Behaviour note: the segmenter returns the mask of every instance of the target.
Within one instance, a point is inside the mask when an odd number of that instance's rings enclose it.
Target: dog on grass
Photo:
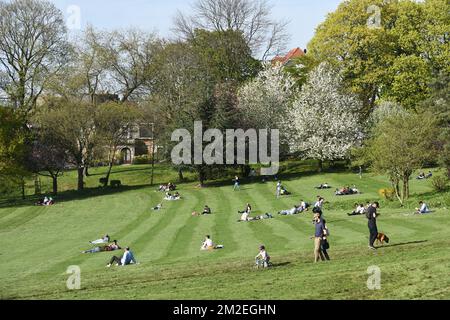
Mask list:
[[[385,243],[389,243],[389,238],[386,234],[382,233],[378,233],[376,240],[376,243],[379,244],[383,245]]]

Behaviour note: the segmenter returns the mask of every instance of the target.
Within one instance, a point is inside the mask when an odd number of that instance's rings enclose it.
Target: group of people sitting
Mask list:
[[[180,194],[177,192],[176,192],[173,194],[169,193],[171,192],[166,192],[165,197],[164,199],[170,201],[176,200],[180,200],[181,198]]]
[[[192,217],[193,216],[207,215],[212,214],[212,212],[211,208],[207,205],[205,205],[203,210],[202,213],[196,212],[198,211],[193,211],[192,213]]]
[[[164,184],[160,185],[158,191],[166,192],[171,191],[175,191],[176,189],[176,185],[175,185],[170,182],[168,184]]]
[[[106,244],[102,246],[97,246],[89,250],[84,251],[81,253],[93,253],[109,251],[114,251],[122,249],[118,244],[117,240],[113,240],[110,244],[110,237],[107,233],[106,235],[99,239],[88,242],[95,245]],[[114,263],[118,266],[123,266],[131,264],[136,264],[138,263],[129,247],[126,247],[122,256],[121,257],[113,256],[109,262],[106,266],[109,267]]]
[[[46,195],[43,199],[39,199],[37,203],[36,201],[36,205],[43,206],[49,206],[54,205],[55,202],[54,201],[52,197],[48,197]]]
[[[355,208],[351,213],[347,213],[347,215],[351,216],[358,215],[364,215],[367,211],[370,205],[370,204],[368,201],[365,206],[362,204],[355,203]]]
[[[238,222],[256,221],[259,220],[269,219],[273,218],[272,214],[270,213],[266,213],[263,215],[259,215],[254,217],[250,217],[250,216],[252,209],[251,205],[248,203],[247,202],[246,208],[242,211],[238,211],[239,214],[241,214],[241,216]]]
[[[431,178],[433,175],[431,171],[430,171],[425,175],[424,171],[423,173],[422,171],[416,179],[421,180]]]
[[[347,186],[340,189],[336,189],[335,194],[336,195],[349,195],[358,194],[360,193],[358,189],[357,189],[355,185],[352,187]]]
[[[221,249],[225,246],[221,245],[215,245],[212,240],[210,236],[211,235],[206,235],[206,236],[200,248],[200,250],[208,250]]]

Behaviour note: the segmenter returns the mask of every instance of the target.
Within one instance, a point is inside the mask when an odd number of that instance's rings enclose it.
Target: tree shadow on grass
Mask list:
[[[81,191],[74,190],[70,190],[61,192],[56,196],[51,196],[54,198],[56,207],[60,203],[77,200],[82,200],[95,197],[102,196],[117,194],[125,192],[139,190],[151,187],[151,184],[145,184],[141,185],[128,186],[124,185],[116,188],[110,187],[105,187],[87,188]],[[38,200],[43,198],[45,195],[31,195],[33,196],[28,196],[24,199],[0,199],[0,208],[7,208],[18,207],[31,206],[35,204]]]
[[[419,241],[415,241],[399,243],[387,245],[385,245],[378,247],[378,249],[383,248],[387,248],[401,246],[405,246],[409,245],[425,243],[429,241],[427,240],[417,240]]]

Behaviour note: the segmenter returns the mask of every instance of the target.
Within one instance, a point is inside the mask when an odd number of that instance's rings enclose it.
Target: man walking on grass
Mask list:
[[[374,243],[377,237],[378,233],[377,225],[376,220],[378,215],[377,212],[377,208],[379,208],[379,203],[377,202],[372,203],[374,204],[369,205],[366,215],[368,220],[369,236],[369,248],[373,250],[375,250]]]
[[[322,239],[325,233],[325,226],[323,222],[323,220],[320,214],[315,212],[314,217],[315,230],[314,243],[314,249],[315,263],[319,262],[319,257],[324,262],[325,258],[321,248]],[[329,256],[328,259],[329,261]]]

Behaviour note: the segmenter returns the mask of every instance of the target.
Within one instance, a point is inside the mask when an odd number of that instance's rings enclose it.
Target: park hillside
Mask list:
[[[311,40],[301,48],[286,48],[291,31],[287,22],[275,19],[270,0],[192,0],[191,11],[173,13],[173,38],[137,28],[102,30],[90,24],[74,34],[60,9],[48,0],[0,0],[0,278],[1,299],[82,299],[107,298],[266,299],[270,298],[365,299],[440,299],[449,297],[448,256],[450,156],[450,12],[447,0],[345,0],[318,25]],[[318,196],[324,197],[323,213],[330,231],[330,262],[312,264],[314,226],[310,210],[297,215],[279,216],[279,210],[290,210],[304,200],[313,205]],[[107,234],[123,248],[130,246],[139,263],[123,268],[105,268],[113,252],[80,253],[93,248],[89,242]],[[367,205],[379,201],[378,232],[388,235],[391,241],[368,251],[368,227],[365,215],[347,216],[359,204]],[[254,258],[260,245],[265,245],[273,260],[273,269],[253,270]],[[66,285],[68,267],[81,268],[81,288],[71,292]],[[182,199],[166,202],[157,187],[170,183],[176,184]],[[382,290],[368,290],[368,270],[381,270]],[[224,249],[204,252],[198,249],[207,234]],[[270,218],[236,223],[247,202],[254,208],[250,216]],[[207,204],[212,210],[212,215],[192,216]],[[278,180],[291,194],[276,197]],[[280,163],[277,175],[263,175]],[[240,190],[233,190],[233,181],[242,183]],[[426,214],[413,214],[427,207],[432,211]],[[328,189],[314,189],[323,184],[332,186]],[[372,238],[377,235],[371,222]]]
[[[315,163],[288,162],[284,166],[284,171],[279,177],[291,195],[275,199],[276,181],[272,180],[262,183],[260,177],[242,180],[240,191],[233,191],[233,183],[228,179],[211,182],[204,188],[198,188],[193,176],[185,177],[188,181],[176,186],[183,199],[178,201],[164,201],[164,192],[156,191],[165,178],[176,179],[177,173],[163,166],[156,167],[154,187],[147,182],[152,168],[146,165],[116,167],[111,177],[124,183],[121,188],[98,189],[98,180],[107,168],[94,169],[86,184],[89,190],[81,194],[70,190],[76,186],[76,171],[68,172],[61,183],[67,190],[60,193],[54,206],[33,206],[33,198],[15,203],[2,202],[0,206],[0,240],[3,244],[0,254],[8,261],[1,264],[1,299],[381,299],[449,299],[450,293],[448,238],[450,223],[450,193],[435,193],[430,180],[412,180],[411,185],[412,198],[403,208],[394,200],[383,199],[378,192],[389,184],[386,177],[364,173],[361,180],[358,173],[325,168],[326,173],[315,174]],[[314,264],[312,211],[290,216],[276,215],[278,211],[290,208],[302,199],[312,203],[319,193],[325,198],[324,213],[331,234],[329,238],[331,261]],[[367,249],[368,237],[367,220],[364,215],[348,217],[356,202],[364,203],[375,199],[380,201],[379,231],[387,234],[391,241],[374,252]],[[92,248],[88,241],[99,238],[106,233],[118,241],[119,245],[131,247],[139,265],[104,268],[115,252],[81,254],[83,250]],[[254,216],[270,212],[274,219],[238,223],[239,213],[247,202],[252,203]],[[259,244],[264,244],[272,258],[273,267],[266,270],[253,268]],[[320,190],[313,188],[325,182],[332,186],[356,185],[362,194],[336,197],[334,189]],[[73,264],[81,269],[81,290],[67,290],[66,282],[70,275],[65,272]],[[369,278],[367,268],[377,265],[381,271],[381,290],[369,290],[366,283]],[[215,243],[225,245],[222,250],[200,251],[200,245],[207,233]],[[425,215],[412,214],[419,199],[426,200],[433,212]],[[213,214],[193,217],[192,212],[202,210],[205,204],[211,207]],[[44,190],[51,190],[51,178],[44,182]],[[164,204],[159,212],[151,209],[159,203]]]

